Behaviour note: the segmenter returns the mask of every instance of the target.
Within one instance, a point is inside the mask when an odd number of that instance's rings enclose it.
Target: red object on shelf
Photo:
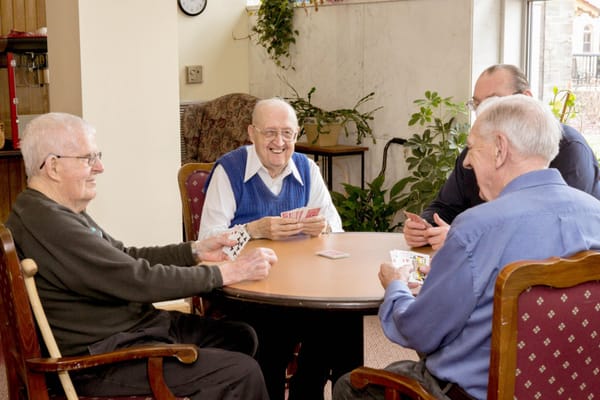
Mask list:
[[[18,119],[17,110],[17,102],[15,82],[15,62],[14,58],[13,53],[7,53],[7,67],[9,83],[9,103],[9,107],[11,119],[12,143],[14,149],[20,148],[19,137]]]

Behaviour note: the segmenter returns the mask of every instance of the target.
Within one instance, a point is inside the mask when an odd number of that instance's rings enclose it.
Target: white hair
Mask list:
[[[477,122],[480,127],[480,136],[490,139],[492,132],[502,132],[517,151],[524,156],[533,155],[542,157],[550,163],[556,156],[559,150],[559,143],[562,137],[562,128],[559,122],[547,106],[530,96],[518,94],[510,96],[496,97],[484,100],[478,109]]]
[[[273,98],[263,99],[258,101],[255,106],[253,110],[252,117],[252,123],[255,124],[261,117],[261,113],[264,108],[273,107],[283,107],[288,111],[289,117],[292,122],[294,126],[298,126],[298,121],[297,116],[295,110],[288,102],[281,98],[277,97],[271,97]]]
[[[20,146],[24,161],[27,176],[30,178],[40,173],[40,167],[44,161],[50,154],[63,155],[67,152],[76,151],[79,138],[83,135],[93,137],[96,133],[95,128],[81,118],[77,116],[65,113],[57,113],[55,112],[42,115],[30,121],[27,125],[23,133]]]

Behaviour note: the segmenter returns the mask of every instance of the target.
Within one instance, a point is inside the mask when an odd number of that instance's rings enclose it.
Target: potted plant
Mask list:
[[[399,197],[402,208],[418,214],[433,201],[454,167],[456,159],[465,145],[469,127],[468,122],[462,122],[461,117],[466,120],[467,110],[465,104],[453,102],[451,97],[442,98],[437,92],[425,91],[425,99],[417,99],[413,103],[419,106],[419,110],[411,115],[408,125],[413,126],[417,125],[423,127],[423,132],[415,134],[407,140],[405,145],[410,149],[411,155],[406,159],[410,175],[398,182],[399,186],[408,190]]]
[[[294,0],[262,0],[258,12],[257,24],[251,30],[257,34],[257,42],[266,49],[267,53],[277,66],[283,69],[294,69],[290,54],[290,46],[296,42],[296,36],[300,33],[293,27],[294,7]],[[288,63],[284,64],[284,59],[288,59]]]
[[[294,93],[295,97],[286,99],[296,111],[299,124],[302,128],[299,137],[307,135],[309,144],[330,145],[335,145],[337,142],[337,135],[343,129],[346,137],[350,137],[349,124],[353,124],[356,130],[356,145],[361,144],[364,139],[371,138],[374,144],[376,141],[372,129],[368,123],[374,119],[373,113],[383,107],[378,107],[366,112],[359,111],[358,108],[365,103],[373,99],[375,93],[371,92],[357,101],[355,105],[351,108],[345,108],[333,110],[325,110],[317,106],[312,103],[312,96],[317,89],[313,86],[309,91],[306,97],[300,96],[298,92],[288,82],[288,85]]]

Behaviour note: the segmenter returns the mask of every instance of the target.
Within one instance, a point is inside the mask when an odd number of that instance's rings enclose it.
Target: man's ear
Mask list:
[[[496,168],[501,167],[506,161],[508,157],[509,149],[509,143],[507,137],[501,133],[497,133],[494,141],[496,153],[495,156],[495,164]]]
[[[47,176],[52,180],[59,180],[60,176],[59,175],[57,158],[53,157],[51,157],[47,159],[43,169]]]
[[[251,142],[254,144],[255,142],[254,138],[255,130],[253,125],[248,125],[247,132],[248,132],[248,136]]]

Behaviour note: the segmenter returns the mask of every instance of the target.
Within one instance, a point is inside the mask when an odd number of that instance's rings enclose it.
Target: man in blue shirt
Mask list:
[[[454,169],[435,199],[420,215],[425,221],[406,221],[404,228],[405,239],[413,248],[430,244],[436,250],[443,244],[449,227],[457,215],[469,208],[482,203],[484,201],[479,195],[478,183],[472,171],[464,167],[463,163],[468,149],[464,149],[458,158]],[[567,184],[590,194],[600,200],[600,171],[596,157],[583,136],[575,129],[567,125],[562,125],[563,130],[558,155],[550,162],[550,167],[558,169]],[[517,94],[532,95],[528,81],[523,72],[514,65],[502,64],[489,67],[481,74],[476,83],[473,97],[468,103],[472,111],[476,111],[479,104],[489,97]]]
[[[565,257],[582,250],[600,249],[600,202],[589,194],[568,186],[557,169],[547,167],[557,153],[562,134],[560,126],[546,106],[529,96],[513,95],[488,100],[484,103],[468,137],[468,151],[463,166],[474,171],[479,187],[479,194],[486,202],[462,213],[454,220],[444,244],[433,259],[430,271],[417,297],[413,296],[408,286],[409,266],[394,267],[389,263],[382,263],[379,276],[386,295],[378,313],[384,333],[393,342],[414,349],[424,357],[419,361],[400,361],[389,365],[386,369],[416,378],[439,399],[467,398],[485,399],[487,394],[494,287],[498,273],[506,264],[523,259],[543,259],[553,256]],[[383,391],[373,385],[358,391],[350,386],[349,375],[345,375],[335,384],[334,399],[383,399]]]

